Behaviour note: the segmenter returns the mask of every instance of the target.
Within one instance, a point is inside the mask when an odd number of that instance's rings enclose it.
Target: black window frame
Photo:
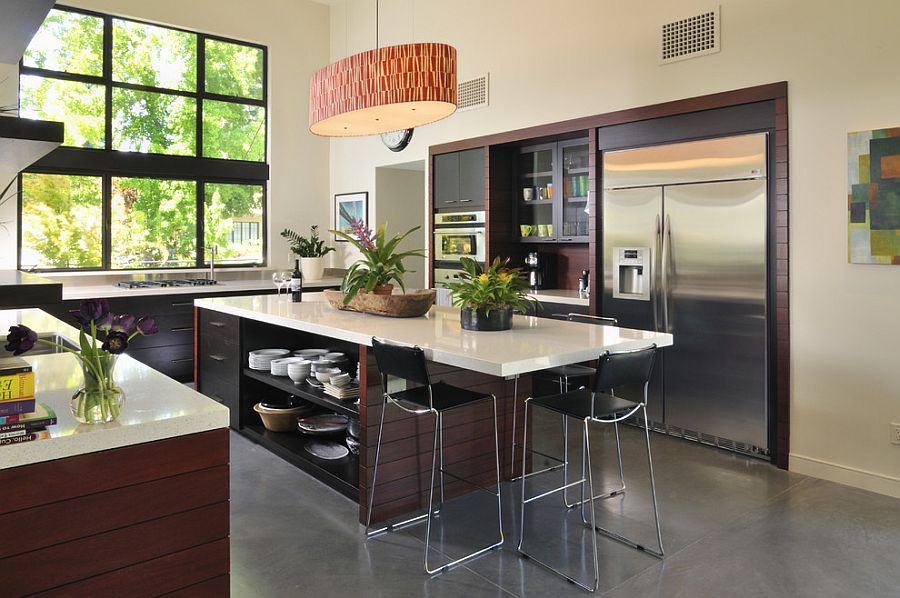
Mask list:
[[[205,245],[205,184],[259,185],[262,189],[262,258],[260,262],[216,265],[223,268],[265,268],[268,261],[268,183],[269,179],[268,148],[269,137],[268,48],[263,45],[151,22],[62,5],[54,5],[56,9],[101,18],[103,22],[103,76],[75,74],[27,66],[22,58],[19,63],[19,88],[22,76],[31,75],[53,79],[105,85],[105,148],[59,147],[18,174],[17,223],[17,268],[22,269],[22,234],[23,174],[102,176],[102,266],[87,268],[33,268],[41,272],[93,272],[135,273],[157,270],[193,270],[203,268],[208,264]],[[112,178],[149,178],[192,181],[196,183],[196,258],[193,266],[162,266],[147,268],[112,269],[111,226]],[[197,49],[197,84],[194,92],[113,81],[112,74],[112,24],[114,19],[128,21],[196,35]],[[191,97],[196,101],[195,155],[189,156],[121,151],[112,149],[113,88]],[[263,162],[203,157],[203,103],[204,99],[262,107],[265,112],[264,126],[265,134]],[[207,39],[255,48],[262,51],[263,65],[262,99],[237,97],[205,92],[205,48]]]

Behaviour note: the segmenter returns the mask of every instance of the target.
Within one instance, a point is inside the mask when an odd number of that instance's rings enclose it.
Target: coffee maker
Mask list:
[[[527,276],[529,285],[534,290],[538,290],[552,287],[552,254],[533,251],[526,253],[525,262],[525,272]]]

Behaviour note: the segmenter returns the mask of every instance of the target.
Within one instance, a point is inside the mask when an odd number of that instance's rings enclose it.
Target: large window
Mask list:
[[[57,7],[52,10],[25,52],[20,69],[20,113],[22,117],[62,121],[65,125],[65,143],[20,176],[20,234],[19,267],[50,270],[93,269],[189,268],[207,265],[211,247],[217,247],[217,263],[224,265],[264,264],[265,246],[267,88],[265,47],[76,9]]]

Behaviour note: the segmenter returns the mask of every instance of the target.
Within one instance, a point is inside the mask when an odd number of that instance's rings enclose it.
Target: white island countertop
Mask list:
[[[590,301],[588,297],[580,293],[576,290],[560,289],[543,289],[528,292],[530,297],[544,303],[551,303],[586,307],[590,305]]]
[[[673,335],[665,333],[515,315],[513,330],[498,332],[479,332],[462,330],[460,323],[460,311],[454,308],[433,307],[426,316],[415,318],[391,318],[334,309],[317,294],[308,294],[302,303],[292,303],[289,298],[270,295],[195,299],[195,306],[236,316],[368,346],[373,336],[394,342],[421,346],[429,360],[496,376],[511,376],[555,366],[595,359],[606,350],[627,350],[645,347],[654,343],[659,347],[673,345]]]
[[[95,425],[79,424],[72,415],[69,400],[84,380],[76,357],[68,353],[29,356],[27,352],[22,357],[32,364],[35,375],[35,397],[38,402],[48,404],[56,413],[59,423],[48,427],[50,438],[0,447],[0,469],[19,466],[229,427],[229,410],[224,406],[150,368],[125,354],[118,359],[114,377],[127,396],[120,416],[114,423]],[[56,333],[68,338],[78,338],[74,328],[36,309],[0,311],[0,326],[4,332],[13,324],[24,323],[39,333]]]
[[[75,300],[95,298],[132,297],[142,296],[194,294],[226,295],[230,293],[267,290],[277,290],[271,280],[249,279],[251,280],[219,280],[217,284],[204,286],[164,287],[138,288],[125,288],[110,284],[77,286],[63,283],[63,300]],[[304,281],[304,286],[313,289],[317,289],[340,286],[342,279],[338,277],[328,277],[318,280]]]

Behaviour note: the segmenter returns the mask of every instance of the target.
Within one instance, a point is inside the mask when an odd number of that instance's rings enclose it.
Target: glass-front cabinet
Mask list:
[[[587,210],[589,188],[589,144],[587,138],[523,147],[519,156],[518,173],[516,224],[521,242],[582,243],[588,242],[589,222]]]

